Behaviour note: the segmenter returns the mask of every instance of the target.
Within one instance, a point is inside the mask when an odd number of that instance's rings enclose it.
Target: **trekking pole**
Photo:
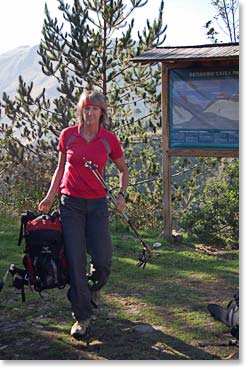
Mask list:
[[[137,266],[145,268],[148,259],[152,257],[152,253],[150,249],[141,237],[136,229],[130,220],[125,211],[119,213],[121,213],[121,214],[124,218],[135,234],[138,239],[141,243],[143,247],[143,251],[140,253],[138,261]],[[84,157],[84,166],[90,168],[92,172],[101,184],[109,197],[112,201],[115,206],[117,206],[117,200],[112,191],[107,185],[106,181],[104,179],[98,170],[98,165],[95,164],[91,161],[87,161]]]

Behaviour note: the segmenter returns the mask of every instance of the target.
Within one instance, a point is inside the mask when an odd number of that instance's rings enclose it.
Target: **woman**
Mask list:
[[[104,127],[107,121],[107,107],[104,97],[99,93],[91,91],[84,91],[80,97],[77,107],[77,115],[78,125],[68,127],[63,130],[59,138],[58,148],[59,154],[58,165],[52,179],[50,187],[46,196],[39,204],[39,211],[49,213],[57,191],[60,191],[60,212],[63,229],[65,251],[68,264],[70,283],[69,298],[76,321],[71,330],[71,335],[78,338],[85,334],[92,317],[92,293],[88,286],[86,258],[86,252],[90,255],[93,272],[92,277],[95,283],[94,289],[98,291],[106,284],[111,268],[112,249],[109,231],[108,209],[105,190],[89,168],[85,166],[85,160],[91,161],[98,166],[98,171],[102,174],[109,155],[119,171],[119,191],[117,199],[117,210],[123,211],[125,207],[124,194],[128,184],[128,169],[124,159],[123,152],[118,138]]]

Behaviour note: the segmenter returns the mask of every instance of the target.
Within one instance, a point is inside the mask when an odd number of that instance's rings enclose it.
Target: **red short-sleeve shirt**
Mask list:
[[[109,156],[113,160],[123,157],[123,151],[117,136],[102,127],[101,126],[96,136],[92,141],[88,142],[80,135],[80,127],[77,125],[66,128],[61,132],[58,145],[58,150],[66,155],[66,161],[64,173],[61,182],[59,190],[61,194],[69,195],[74,197],[85,198],[98,198],[105,197],[106,193],[100,182],[97,179],[88,167],[85,167],[84,161],[88,160],[98,165],[98,170],[103,176],[103,169]]]

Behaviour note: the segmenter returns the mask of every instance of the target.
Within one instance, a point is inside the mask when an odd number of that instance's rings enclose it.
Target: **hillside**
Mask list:
[[[21,75],[23,79],[28,85],[33,81],[33,85],[32,96],[34,97],[40,94],[45,87],[46,91],[46,98],[52,99],[58,96],[59,92],[57,90],[58,83],[54,77],[49,77],[44,74],[39,63],[40,57],[37,53],[38,45],[34,46],[22,46],[0,55],[0,101],[2,100],[3,92],[6,92],[12,99],[16,94],[19,82],[19,76]],[[134,116],[139,118],[146,113],[146,109],[143,103],[139,102],[134,110]],[[8,122],[6,117],[2,114],[1,122]]]
[[[40,57],[37,53],[38,46],[22,46],[17,48],[0,55],[0,98],[1,100],[4,91],[11,97],[15,96],[18,83],[19,75],[22,75],[24,81],[29,85],[32,80],[34,85],[33,90],[33,96],[38,95],[45,87],[47,94],[46,92],[46,96],[50,98],[55,96],[59,93],[56,90],[56,81],[54,78],[45,76],[42,72],[41,67],[39,64]]]

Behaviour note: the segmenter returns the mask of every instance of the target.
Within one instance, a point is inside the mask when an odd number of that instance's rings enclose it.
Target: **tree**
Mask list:
[[[228,36],[231,43],[239,41],[239,0],[212,0],[211,3],[216,10],[216,14],[213,18],[216,22],[217,26],[220,30]],[[212,42],[217,43],[218,39],[219,32],[216,30],[216,26],[213,25],[213,21],[210,20],[204,25],[207,30],[207,36]]]
[[[74,0],[73,7],[63,0],[58,0],[60,10],[63,14],[64,23],[59,25],[57,19],[51,19],[47,5],[45,7],[45,17],[41,41],[38,52],[43,73],[50,77],[56,78],[59,84],[58,89],[60,96],[51,101],[46,99],[45,90],[37,97],[32,95],[33,84],[27,85],[20,76],[17,94],[12,101],[4,92],[2,105],[6,115],[11,120],[11,125],[3,125],[1,129],[3,153],[1,158],[1,166],[5,165],[5,176],[14,184],[15,190],[23,188],[22,175],[14,175],[17,163],[26,173],[31,166],[34,171],[39,170],[51,173],[56,161],[54,152],[59,134],[64,127],[74,124],[75,107],[80,93],[85,88],[93,88],[105,94],[111,112],[110,126],[119,136],[124,145],[128,146],[127,153],[134,172],[134,168],[139,158],[139,152],[133,154],[136,138],[139,145],[148,139],[146,129],[155,131],[160,121],[160,96],[158,89],[160,82],[160,73],[158,67],[143,66],[135,66],[130,60],[144,51],[160,45],[164,42],[166,27],[163,23],[164,0],[160,1],[160,8],[158,16],[151,25],[148,19],[144,30],[138,33],[138,39],[134,40],[132,34],[134,23],[132,16],[139,8],[147,5],[148,0]],[[25,185],[30,188],[23,194],[31,198],[34,194],[36,201],[46,190],[49,182],[47,175],[41,175],[43,184],[38,183],[35,189],[35,194],[30,192],[34,178],[32,173],[25,176]],[[155,165],[147,164],[154,169],[148,174],[155,174]],[[145,167],[141,170],[146,173]]]

